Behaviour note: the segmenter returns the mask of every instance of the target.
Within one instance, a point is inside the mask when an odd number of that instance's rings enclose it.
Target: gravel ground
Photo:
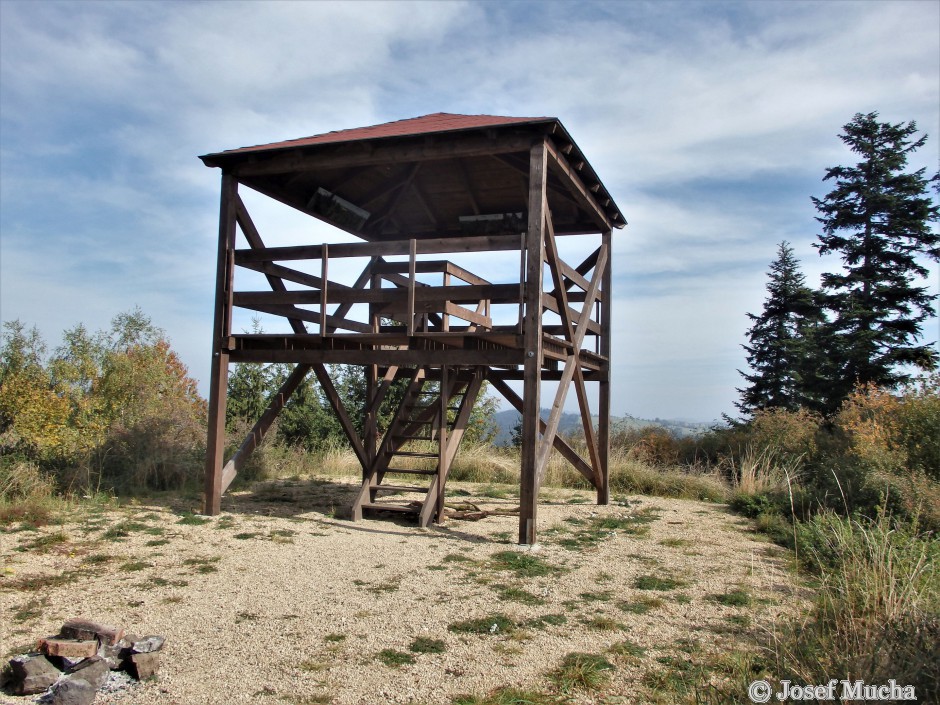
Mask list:
[[[507,685],[550,691],[550,675],[570,651],[603,654],[611,645],[626,641],[647,651],[635,657],[606,654],[616,667],[606,687],[573,695],[574,703],[635,703],[648,699],[641,678],[661,667],[658,658],[725,651],[796,608],[800,598],[785,567],[786,554],[748,531],[749,523],[717,504],[633,496],[606,507],[593,506],[588,492],[543,490],[539,510],[540,544],[533,550],[516,546],[517,516],[495,514],[478,521],[452,520],[424,531],[399,520],[373,519],[355,523],[333,517],[350,502],[353,484],[335,479],[279,481],[224,498],[222,515],[200,524],[177,503],[145,503],[83,514],[67,525],[0,533],[0,653],[11,655],[42,636],[54,633],[66,618],[81,617],[124,626],[128,632],[167,636],[159,677],[113,695],[98,694],[98,705],[277,703],[451,703],[456,694],[483,694]],[[450,483],[448,491],[485,509],[511,509],[516,501],[491,487]],[[502,614],[518,628],[492,628],[481,634],[450,630],[449,625]],[[752,598],[751,607],[721,605],[713,596],[744,589]],[[412,653],[409,648],[418,636],[443,642],[442,653]],[[547,574],[523,577],[507,567],[512,558],[538,559],[531,571]],[[387,666],[379,655],[387,648],[413,656],[415,663]],[[639,589],[652,577],[677,581],[670,590]],[[34,700],[0,695],[2,703],[26,703]]]

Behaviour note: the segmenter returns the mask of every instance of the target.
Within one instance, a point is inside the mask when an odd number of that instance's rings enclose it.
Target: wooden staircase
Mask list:
[[[364,475],[362,486],[352,506],[351,517],[354,521],[360,520],[364,513],[392,512],[416,517],[419,526],[425,527],[434,521],[440,521],[443,514],[446,479],[482,384],[482,374],[471,369],[441,368],[439,378],[433,381],[428,378],[429,367],[417,367],[413,371],[400,405]],[[396,493],[396,501],[388,502],[388,492]]]

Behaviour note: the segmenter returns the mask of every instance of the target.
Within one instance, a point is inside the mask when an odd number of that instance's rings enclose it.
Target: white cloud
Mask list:
[[[632,223],[614,243],[619,312],[629,324],[616,348],[627,351],[617,365],[623,400],[661,415],[714,417],[730,408],[746,317],[762,304],[765,272],[780,239],[793,241],[811,282],[834,262],[819,259],[810,247],[816,230],[809,196],[824,192],[823,169],[850,158],[835,135],[855,112],[879,109],[886,120],[915,120],[934,135],[915,163],[936,169],[940,127],[940,4],[918,2],[581,3],[203,2],[39,3],[0,1],[0,163],[3,206],[1,314],[49,324],[54,337],[67,311],[94,325],[137,302],[186,347],[182,357],[200,374],[211,313],[219,174],[202,166],[195,155],[440,111],[560,116]],[[266,240],[292,243],[322,238],[322,226],[248,193],[249,206]]]

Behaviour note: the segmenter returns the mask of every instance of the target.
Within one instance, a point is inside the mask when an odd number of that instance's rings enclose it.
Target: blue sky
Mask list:
[[[208,372],[219,175],[198,162],[199,154],[439,112],[560,117],[631,222],[615,240],[614,414],[710,421],[734,409],[749,312],[761,310],[767,269],[781,240],[791,241],[811,283],[840,264],[812,250],[817,231],[810,197],[825,194],[824,169],[852,159],[836,136],[856,112],[879,111],[886,121],[915,121],[931,138],[913,162],[934,171],[940,158],[940,2],[791,2],[379,2],[127,2],[0,0],[0,318],[37,324],[51,345],[74,323],[104,328],[115,314],[139,305],[164,330],[205,391]],[[281,228],[293,238],[311,237],[311,225],[256,198],[248,205],[269,231]],[[940,336],[935,318],[925,330],[930,341]],[[940,277],[934,265],[928,285],[936,293]]]

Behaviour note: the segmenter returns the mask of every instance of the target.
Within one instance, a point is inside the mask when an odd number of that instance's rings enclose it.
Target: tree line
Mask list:
[[[838,136],[860,160],[853,166],[828,167],[823,181],[832,181],[835,187],[823,198],[812,198],[822,230],[814,246],[821,255],[838,255],[842,264],[840,271],[822,274],[820,289],[809,288],[790,244],[782,242],[768,273],[767,296],[761,314],[748,314],[751,324],[744,347],[750,372],[741,372],[746,383],[735,406],[748,417],[763,410],[807,410],[831,417],[857,388],[895,389],[911,381],[916,372],[937,369],[938,355],[932,344],[921,339],[924,322],[933,315],[931,306],[936,297],[921,282],[929,273],[924,260],[940,261],[940,236],[934,227],[940,208],[930,197],[929,190],[940,192],[940,172],[928,177],[925,168],[908,172],[908,157],[926,143],[927,135],[917,136],[916,122],[885,123],[876,112],[855,115]]]

